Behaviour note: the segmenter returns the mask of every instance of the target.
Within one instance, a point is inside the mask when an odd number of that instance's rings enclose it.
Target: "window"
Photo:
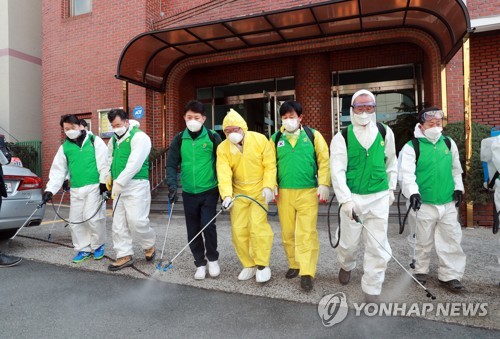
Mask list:
[[[97,110],[98,114],[99,122],[99,136],[102,138],[109,138],[113,136],[113,130],[111,124],[108,119],[107,115],[108,113],[112,108],[107,108],[109,109],[103,109]],[[122,109],[122,107],[118,107],[118,108]]]
[[[92,0],[70,0],[70,13],[69,11],[70,17],[71,17],[80,15],[93,12],[92,11]]]

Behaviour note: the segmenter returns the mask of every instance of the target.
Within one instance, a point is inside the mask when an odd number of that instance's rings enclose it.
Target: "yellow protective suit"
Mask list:
[[[236,111],[230,110],[223,121],[223,128],[230,126],[237,126],[243,129],[244,135],[242,151],[227,139],[220,144],[217,149],[217,173],[219,184],[219,191],[222,198],[233,197],[238,194],[243,194],[253,198],[260,202],[263,206],[268,207],[262,196],[263,187],[273,189],[276,184],[276,160],[269,142],[265,136],[259,133],[249,131],[246,122]],[[238,257],[245,268],[256,266],[269,266],[273,238],[274,234],[267,220],[267,213],[254,202],[245,198],[236,198],[230,211],[232,230],[232,239]]]
[[[281,189],[280,187],[277,201],[280,223],[282,230],[282,241],[289,264],[289,268],[295,269],[299,269],[299,275],[306,275],[315,276],[319,252],[319,242],[317,229],[318,203],[318,199],[317,188],[291,189]],[[314,145],[318,167],[318,185],[330,186],[329,150],[326,142],[319,132],[315,130],[314,137]],[[275,150],[275,143],[271,139],[270,143],[274,152]],[[295,146],[297,140],[290,140],[290,145]],[[287,137],[282,127],[282,138]],[[300,162],[295,166],[301,166]]]

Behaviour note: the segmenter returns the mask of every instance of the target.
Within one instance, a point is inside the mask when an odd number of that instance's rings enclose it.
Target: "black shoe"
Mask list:
[[[287,280],[288,279],[292,279],[298,276],[299,272],[299,269],[296,269],[290,268],[287,272],[285,276]]]
[[[340,283],[343,285],[347,285],[349,283],[351,275],[351,271],[347,271],[341,268],[339,272],[338,278]]]
[[[441,284],[450,291],[453,292],[459,292],[466,288],[463,286],[459,280],[455,279],[449,281],[445,281],[439,280],[440,285]]]
[[[365,292],[365,299],[366,303],[374,303],[379,304],[380,302],[380,296],[378,295],[374,295],[366,294]]]
[[[415,279],[423,285],[425,285],[427,280],[427,274],[415,273],[417,274],[414,274]]]
[[[305,276],[301,276],[301,282],[300,284],[303,291],[310,292],[313,288],[312,277],[308,275],[303,275]]]
[[[0,252],[0,267],[11,267],[16,265],[21,262],[22,259],[18,257],[10,256],[4,254]]]

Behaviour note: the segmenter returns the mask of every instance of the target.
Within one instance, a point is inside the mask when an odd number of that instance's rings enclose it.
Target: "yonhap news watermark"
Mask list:
[[[382,316],[390,317],[393,316],[411,316],[424,317],[428,316],[439,317],[484,317],[488,315],[488,303],[441,302],[427,303],[409,303],[405,302],[401,303],[396,302],[364,303],[352,303],[354,317],[365,316],[369,317]],[[348,304],[346,294],[341,292],[325,295],[320,301],[318,305],[318,313],[324,327],[330,327],[343,321],[348,316]]]

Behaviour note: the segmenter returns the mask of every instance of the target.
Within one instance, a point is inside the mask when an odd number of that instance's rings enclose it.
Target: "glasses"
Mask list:
[[[224,131],[225,134],[229,134],[235,132],[237,133],[240,132],[241,128],[239,127],[227,127]]]
[[[356,113],[366,112],[371,113],[375,111],[375,107],[376,107],[375,103],[371,102],[372,103],[356,103],[352,104],[353,111]]]
[[[425,121],[430,120],[435,118],[438,119],[442,119],[444,115],[443,111],[441,110],[436,110],[434,111],[429,111],[424,113],[422,117],[424,122]]]

